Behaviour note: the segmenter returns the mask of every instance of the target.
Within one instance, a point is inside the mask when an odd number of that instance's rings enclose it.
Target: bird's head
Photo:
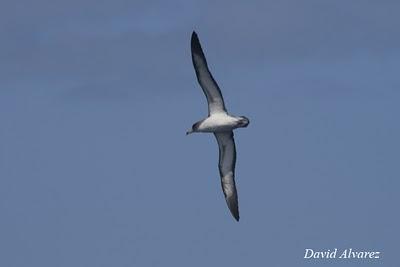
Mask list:
[[[191,129],[186,132],[186,135],[188,135],[197,131],[198,131],[198,130],[200,123],[201,122],[196,122],[196,123],[192,125]]]

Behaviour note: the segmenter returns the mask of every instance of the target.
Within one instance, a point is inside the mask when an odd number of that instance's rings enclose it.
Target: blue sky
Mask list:
[[[394,1],[255,1],[251,3],[202,1],[22,1],[2,1],[0,12],[0,212],[0,266],[34,266],[264,266],[394,266],[397,262],[400,217],[398,211],[400,128],[398,121],[400,95],[399,10],[400,4]],[[196,81],[190,57],[190,35],[194,29],[198,33],[211,69],[223,92],[228,110],[233,114],[248,116],[251,121],[250,127],[235,131],[238,154],[236,171],[241,217],[237,224],[229,213],[221,192],[217,166],[218,149],[213,136],[204,134],[185,136],[186,129],[207,114],[206,101]],[[383,251],[381,260],[303,260],[305,248],[325,249],[348,248]]]

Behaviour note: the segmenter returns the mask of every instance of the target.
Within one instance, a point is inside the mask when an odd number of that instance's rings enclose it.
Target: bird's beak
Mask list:
[[[194,132],[191,130],[190,130],[186,132],[186,135],[188,135]]]

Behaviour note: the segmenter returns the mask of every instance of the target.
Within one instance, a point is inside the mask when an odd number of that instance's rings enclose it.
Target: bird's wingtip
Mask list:
[[[192,44],[200,42],[198,41],[198,39],[199,41],[197,33],[194,31],[193,31],[191,36],[191,40]]]
[[[233,202],[232,202],[227,199],[228,207],[232,215],[236,221],[239,221],[240,218],[239,213],[238,203],[237,200]]]
[[[235,212],[232,212],[232,214],[234,218],[238,223],[240,219],[240,218],[239,214],[236,210]]]
[[[202,50],[198,36],[194,30],[191,37],[191,46],[192,52],[197,54],[201,54],[203,53]]]

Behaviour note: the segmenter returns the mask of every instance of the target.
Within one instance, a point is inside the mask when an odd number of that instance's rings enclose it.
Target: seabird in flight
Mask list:
[[[224,102],[221,91],[208,68],[207,62],[201,47],[197,34],[193,31],[191,39],[191,44],[192,60],[198,81],[207,99],[208,105],[208,117],[195,123],[192,127],[186,134],[198,132],[213,133],[216,137],[219,148],[219,169],[221,180],[222,189],[229,209],[235,219],[239,222],[238,197],[234,178],[236,158],[236,151],[233,130],[237,128],[243,128],[249,126],[249,119],[243,116],[233,116],[228,114]]]

